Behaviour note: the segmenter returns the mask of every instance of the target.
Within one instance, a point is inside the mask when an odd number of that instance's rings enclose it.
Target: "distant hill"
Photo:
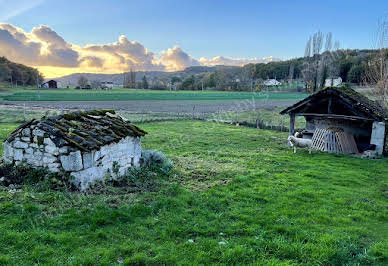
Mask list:
[[[217,70],[238,71],[242,67],[234,66],[193,66],[189,67],[182,71],[173,72],[153,71],[140,71],[136,72],[136,81],[140,82],[144,75],[149,81],[154,82],[158,81],[169,82],[173,77],[177,77],[182,80],[191,75],[204,74],[214,72]],[[82,76],[86,77],[89,81],[108,81],[118,85],[122,85],[124,76],[123,73],[119,74],[105,74],[83,73],[76,73],[57,78],[54,80],[61,81],[63,85],[76,85],[80,77]]]

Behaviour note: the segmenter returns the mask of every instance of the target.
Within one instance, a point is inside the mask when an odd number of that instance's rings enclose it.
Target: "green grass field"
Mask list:
[[[2,95],[2,100],[15,101],[99,101],[121,101],[144,100],[236,100],[253,99],[251,98],[266,100],[280,100],[301,99],[307,96],[306,94],[296,93],[270,93],[264,92],[260,93],[242,92],[208,91],[163,91],[141,90],[116,88],[112,91],[90,90],[61,89],[41,90],[39,99],[37,89],[3,89]]]
[[[117,193],[91,194],[86,195],[53,191],[40,191],[34,187],[26,187],[11,193],[7,188],[0,187],[0,264],[29,265],[33,264],[110,265],[122,260],[126,264],[202,264],[315,265],[386,265],[388,261],[388,163],[386,159],[377,161],[320,153],[309,155],[307,151],[299,150],[295,156],[285,144],[287,134],[270,131],[195,121],[173,121],[144,124],[140,126],[150,133],[143,140],[144,147],[163,151],[175,163],[176,175],[160,192],[136,194]],[[4,138],[17,124],[0,124],[0,137]]]

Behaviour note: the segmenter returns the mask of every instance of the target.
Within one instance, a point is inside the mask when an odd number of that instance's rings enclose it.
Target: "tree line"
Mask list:
[[[306,53],[304,57],[284,61],[254,64],[249,64],[239,68],[222,68],[210,73],[191,75],[182,80],[177,87],[179,90],[197,90],[208,89],[242,91],[257,90],[265,79],[275,79],[283,82],[298,81],[303,82],[305,91],[313,92],[323,88],[326,78],[334,78],[341,77],[343,82],[355,84],[363,84],[367,81],[366,73],[367,75],[368,65],[381,53],[377,50],[349,50],[339,49],[335,47],[331,48],[330,44],[326,44],[326,49],[322,48],[323,44],[322,37],[314,37],[320,39],[314,41],[317,47],[313,47],[313,37],[307,45],[313,48],[306,48]]]
[[[37,82],[40,84],[44,81],[43,76],[38,70],[21,64],[15,63],[10,61],[4,57],[0,57],[0,82],[4,82],[8,83],[12,85],[29,86],[36,86]]]

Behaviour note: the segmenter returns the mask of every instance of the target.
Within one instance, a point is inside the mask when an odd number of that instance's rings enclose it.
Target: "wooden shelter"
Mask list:
[[[303,138],[313,139],[314,134],[318,129],[326,130],[333,128],[339,128],[348,135],[352,135],[356,143],[358,151],[361,153],[367,150],[374,150],[380,155],[384,152],[386,132],[385,128],[388,117],[388,111],[375,102],[352,89],[347,87],[328,87],[281,111],[281,115],[288,114],[290,117],[290,135],[294,135],[295,116],[304,116],[306,120],[306,128],[303,132]]]
[[[58,88],[58,82],[54,80],[49,80],[45,82],[41,85],[44,88]]]

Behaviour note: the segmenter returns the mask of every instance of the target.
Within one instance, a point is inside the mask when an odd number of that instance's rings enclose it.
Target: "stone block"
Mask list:
[[[376,152],[378,155],[382,155],[384,146],[385,128],[385,124],[386,123],[382,122],[375,121],[374,123],[373,121],[372,132],[371,140],[370,144],[372,144],[376,145]]]
[[[59,153],[61,154],[65,154],[69,152],[69,151],[68,147],[63,147],[59,148]]]
[[[57,161],[57,157],[53,156],[49,154],[44,154],[43,158],[42,159],[43,163],[48,165],[49,164],[53,163]]]
[[[28,148],[28,144],[20,141],[16,141],[13,143],[13,147],[16,148],[20,149],[24,149]]]
[[[67,171],[72,172],[79,171],[83,168],[81,152],[79,151],[75,151],[77,152],[72,152],[68,155],[61,155],[60,158],[61,163],[64,170]]]
[[[38,151],[34,151],[34,155],[37,160],[42,160],[43,154],[41,151],[37,150]]]
[[[38,145],[35,143],[30,143],[29,146],[33,148],[38,148]]]
[[[58,155],[59,153],[59,151],[57,147],[55,146],[48,145],[46,146],[45,147],[45,152],[55,155]]]
[[[25,137],[30,137],[31,136],[31,132],[30,128],[26,128],[22,130],[22,135]]]
[[[25,149],[25,152],[28,154],[33,154],[34,153],[34,149],[32,148],[29,148]]]
[[[44,142],[42,142],[46,145],[51,146],[56,146],[53,141],[49,138],[44,138]]]
[[[3,144],[4,152],[4,158],[8,158],[10,159],[14,157],[14,150],[11,145],[10,145],[6,143]]]
[[[19,149],[15,149],[13,150],[14,154],[14,160],[17,161],[22,161],[23,159],[23,150]]]
[[[93,167],[77,172],[72,172],[71,174],[74,178],[72,181],[74,185],[80,189],[82,191],[86,190],[90,185],[91,184],[97,180],[102,179],[103,179],[106,173],[103,168],[99,167]]]
[[[83,153],[83,163],[84,169],[86,169],[94,166],[94,156],[93,152],[89,153]]]
[[[35,136],[43,137],[44,135],[44,131],[36,128],[36,129],[33,130],[32,134]]]

